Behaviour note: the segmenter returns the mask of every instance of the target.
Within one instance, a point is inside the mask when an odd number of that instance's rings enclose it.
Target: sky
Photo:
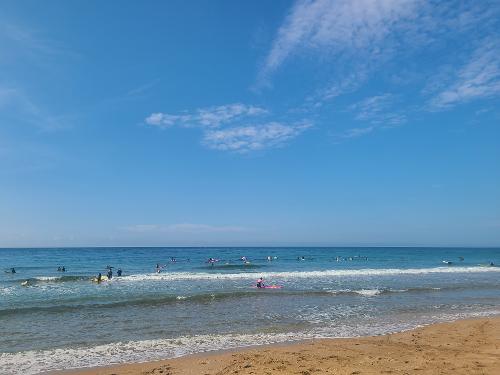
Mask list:
[[[187,1],[7,0],[0,2],[0,247],[61,246],[500,246],[500,1],[363,0],[251,1]]]

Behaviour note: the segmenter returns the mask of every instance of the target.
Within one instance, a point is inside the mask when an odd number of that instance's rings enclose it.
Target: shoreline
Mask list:
[[[328,373],[345,374],[413,373],[424,374],[500,374],[500,316],[496,315],[485,318],[471,318],[449,322],[432,324],[410,330],[379,336],[369,336],[354,338],[339,338],[329,339],[321,338],[252,346],[204,352],[168,359],[139,363],[129,363],[98,367],[45,372],[44,375],[166,375],[257,374],[298,374],[307,375]]]

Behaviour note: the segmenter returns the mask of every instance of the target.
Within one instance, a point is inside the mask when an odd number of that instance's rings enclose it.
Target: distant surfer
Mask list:
[[[13,274],[17,273],[16,272],[15,268],[11,268],[11,273]]]
[[[100,273],[98,273],[96,280],[96,281],[98,284],[101,283],[102,279],[102,274]]]
[[[120,267],[117,271],[117,275],[118,277],[122,276],[122,271]]]
[[[211,257],[207,260],[207,263],[211,264],[212,268],[214,265],[217,261],[218,260]]]
[[[111,268],[110,268],[107,273],[108,280],[111,280],[113,276],[113,273]]]
[[[159,264],[157,262],[156,267],[156,272],[159,273],[161,272],[161,268]]]
[[[62,272],[66,272],[65,266],[62,266],[61,271]]]

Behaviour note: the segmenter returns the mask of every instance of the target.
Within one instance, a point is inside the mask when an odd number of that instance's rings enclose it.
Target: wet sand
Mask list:
[[[295,344],[268,346],[209,354],[205,353],[168,360],[136,364],[130,364],[65,372],[57,374],[88,375],[223,375],[227,374],[242,375],[253,374],[257,375],[294,374],[306,375],[321,374],[353,375],[362,374],[500,374],[500,317],[494,317],[437,324],[406,332],[383,336],[348,339],[329,339],[313,340]]]

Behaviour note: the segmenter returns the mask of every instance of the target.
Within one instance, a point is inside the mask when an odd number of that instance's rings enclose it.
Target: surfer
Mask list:
[[[11,273],[13,274],[17,273],[16,272],[15,268],[11,268]]]
[[[65,266],[62,266],[61,271],[62,272],[66,272]]]
[[[156,267],[156,272],[159,273],[161,272],[161,268],[159,264],[157,262]]]
[[[122,271],[120,267],[117,271],[117,275],[118,277],[122,276]]]
[[[102,279],[102,277],[101,273],[98,273],[96,280],[96,281],[98,284],[101,283]]]
[[[113,276],[113,273],[111,267],[107,273],[108,280],[111,280]]]
[[[266,287],[264,285],[264,281],[262,277],[261,277],[257,280],[256,287],[258,288],[262,288]]]

